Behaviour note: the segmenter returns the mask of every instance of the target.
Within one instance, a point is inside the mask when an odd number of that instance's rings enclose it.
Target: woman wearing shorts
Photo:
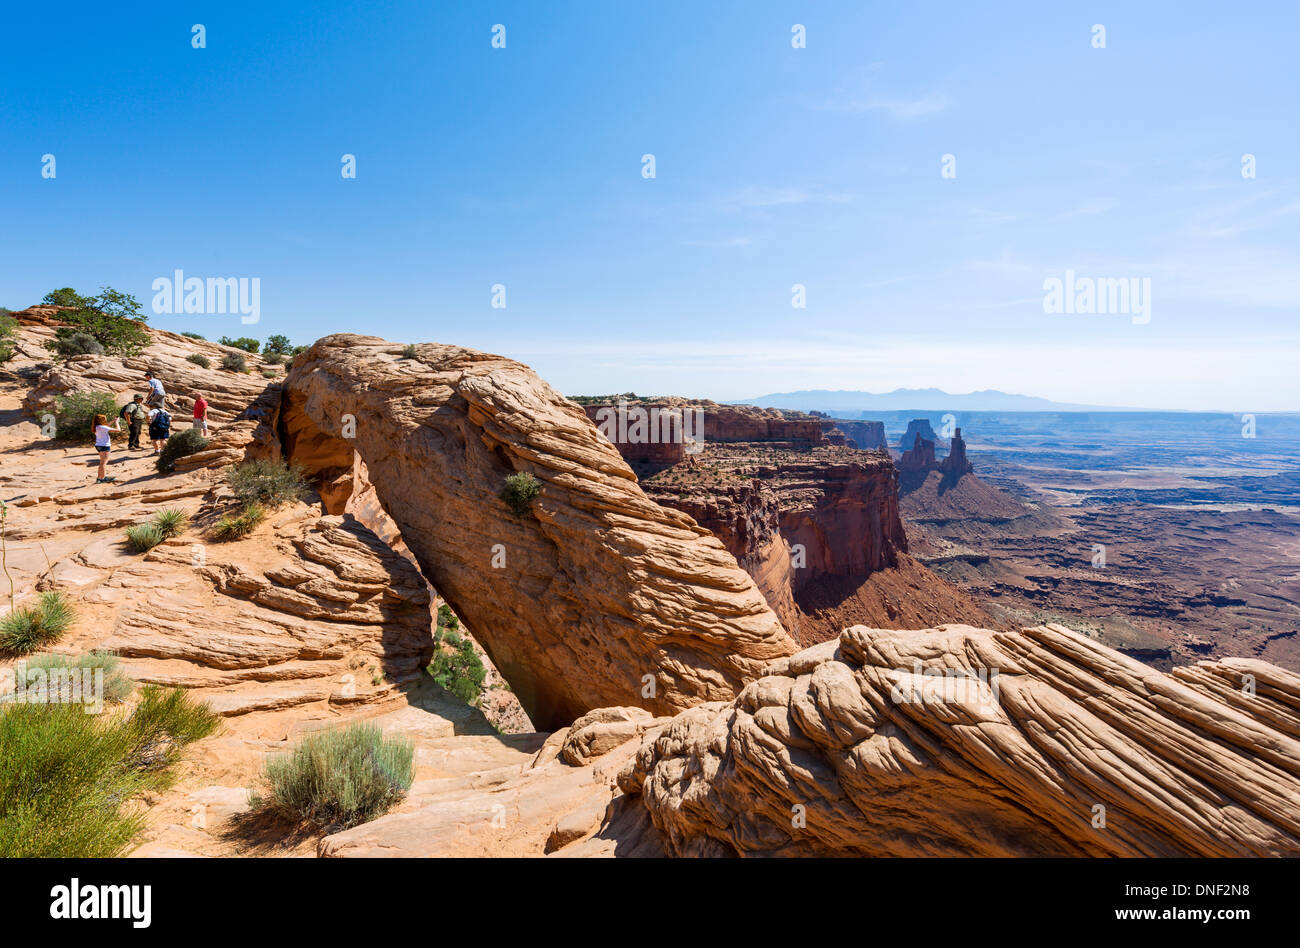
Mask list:
[[[106,466],[108,461],[111,443],[111,430],[107,425],[106,415],[96,414],[93,421],[93,431],[99,459],[98,475],[95,483],[112,483],[116,478],[106,476]],[[120,420],[116,427],[120,430]]]

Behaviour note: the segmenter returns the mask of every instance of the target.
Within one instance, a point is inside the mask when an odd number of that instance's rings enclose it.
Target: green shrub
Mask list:
[[[415,345],[409,344],[402,349],[402,358],[413,359],[417,357],[417,351]]]
[[[47,347],[57,352],[76,334],[85,333],[94,338],[107,354],[128,356],[139,355],[152,341],[144,324],[146,319],[137,300],[133,296],[102,286],[99,296],[82,297],[69,287],[54,291],[44,297],[46,303],[76,307],[72,310],[60,312],[57,318],[66,325],[56,328],[56,338],[46,343]]]
[[[206,337],[201,334],[194,332],[183,332],[179,335],[188,338],[201,341],[206,341]]]
[[[286,335],[276,334],[268,337],[263,351],[268,357],[273,356],[278,356],[282,357],[293,352],[294,348]]]
[[[0,306],[0,364],[10,361],[14,356],[16,351],[15,346],[18,330],[18,322],[7,314],[11,311]]]
[[[65,360],[82,355],[103,355],[105,351],[103,346],[89,333],[82,331],[75,331],[55,338],[47,343],[46,347]]]
[[[0,857],[50,858],[55,857],[113,857],[123,855],[144,824],[143,812],[122,812],[129,800],[146,791],[161,791],[173,782],[173,768],[185,746],[216,731],[220,719],[203,705],[192,702],[184,693],[146,685],[134,710],[110,715],[87,714],[81,705],[65,703],[12,703],[0,709]]]
[[[285,359],[284,355],[280,353],[268,350],[263,356],[263,361],[269,365],[279,365],[283,363]]]
[[[480,696],[486,670],[470,639],[461,636],[452,629],[439,629],[434,635],[435,649],[432,660],[427,670],[437,684],[467,703],[472,703]]]
[[[176,461],[180,458],[195,454],[206,449],[210,442],[198,429],[190,428],[175,434],[166,441],[155,463],[156,470],[164,474],[174,472]]]
[[[233,517],[228,515],[221,517],[213,527],[213,539],[224,542],[238,540],[251,533],[265,519],[265,511],[259,504],[250,504],[237,516]]]
[[[273,370],[265,370],[261,373],[264,379],[273,379],[278,377],[278,373]]]
[[[188,527],[191,518],[188,513],[178,508],[166,508],[155,514],[151,521],[154,526],[161,532],[164,538],[170,538],[182,534]]]
[[[41,594],[35,605],[16,607],[8,614],[0,618],[0,652],[17,655],[26,654],[53,643],[69,628],[75,619],[75,611],[67,598],[59,591],[48,591]]]
[[[125,529],[125,533],[127,544],[133,552],[144,553],[162,543],[165,537],[162,531],[153,523],[143,523],[130,526]]]
[[[245,356],[240,353],[228,353],[222,357],[222,368],[228,371],[242,373],[247,371],[247,366]]]
[[[206,369],[211,367],[211,360],[205,355],[198,353],[193,353],[186,357],[187,361]]]
[[[247,337],[241,337],[234,339],[223,335],[219,340],[220,344],[234,348],[241,349],[247,352],[256,354],[260,348],[260,341]]]
[[[444,603],[439,606],[437,613],[437,626],[439,629],[446,628],[454,632],[459,628],[459,620],[448,604]]]
[[[263,805],[297,819],[332,829],[345,829],[376,818],[403,800],[414,778],[414,745],[408,738],[384,738],[379,726],[360,722],[307,736],[288,753],[269,759],[264,772],[271,791]]]
[[[259,459],[242,463],[227,473],[227,479],[236,498],[245,506],[255,503],[274,508],[297,501],[306,490],[302,469],[288,464],[281,460]]]
[[[93,440],[92,422],[95,414],[103,414],[110,423],[117,414],[117,408],[112,396],[104,392],[75,392],[65,395],[56,397],[55,411],[56,429],[55,437],[64,440],[76,440],[89,441]]]
[[[33,655],[23,660],[27,674],[27,685],[29,689],[37,679],[31,674],[38,671],[44,674],[45,694],[60,694],[65,701],[72,697],[69,672],[87,672],[93,676],[96,670],[102,673],[102,701],[107,704],[117,704],[128,699],[135,685],[131,678],[119,670],[120,659],[115,653],[106,651],[93,651],[70,656],[54,653]],[[0,704],[6,700],[5,696],[0,696]]]
[[[502,497],[515,514],[522,515],[530,511],[532,500],[540,493],[541,485],[531,473],[525,472],[518,472],[507,477],[501,495]]]

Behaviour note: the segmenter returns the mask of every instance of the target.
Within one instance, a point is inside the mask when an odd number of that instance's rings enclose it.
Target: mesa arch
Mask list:
[[[677,713],[705,701],[731,700],[767,662],[793,653],[797,648],[752,581],[718,539],[685,514],[658,506],[643,494],[632,471],[579,407],[569,402],[520,362],[456,346],[422,343],[413,358],[403,357],[403,346],[370,336],[338,334],[323,338],[293,361],[277,422],[284,455],[319,479],[326,504],[337,511],[354,488],[354,458],[360,458],[377,498],[429,580],[470,628],[539,728],[554,730],[589,710],[606,706],[639,706],[658,715]],[[528,514],[516,515],[499,496],[506,476],[523,470],[543,485]]]

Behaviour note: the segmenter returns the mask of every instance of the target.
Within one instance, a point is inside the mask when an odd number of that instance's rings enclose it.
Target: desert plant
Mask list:
[[[409,344],[402,349],[402,358],[412,359],[417,357],[417,351],[415,345]]]
[[[205,355],[198,353],[193,353],[186,357],[187,361],[206,369],[211,366],[211,360]]]
[[[205,438],[198,429],[190,428],[175,434],[166,441],[155,463],[156,470],[165,474],[174,472],[176,461],[180,458],[195,454],[206,449],[209,444],[209,439]]]
[[[228,371],[242,373],[247,371],[247,365],[245,357],[242,353],[228,353],[222,357],[222,368]]]
[[[16,353],[15,344],[19,323],[8,315],[10,311],[0,306],[0,364],[10,361]]]
[[[259,351],[261,343],[257,340],[249,337],[241,337],[233,339],[223,335],[219,340],[220,344],[255,354]]]
[[[261,374],[266,379],[273,379],[277,377],[278,373],[273,370],[263,370]]]
[[[75,331],[62,336],[58,336],[47,344],[48,348],[61,358],[66,360],[80,355],[103,355],[105,351],[103,346],[89,333],[82,331]]]
[[[295,349],[287,336],[280,334],[274,334],[267,339],[262,351],[269,355],[276,355],[283,356],[289,354]]]
[[[246,506],[255,503],[274,508],[296,501],[301,498],[306,489],[302,468],[292,466],[281,460],[258,459],[242,463],[227,473],[227,479],[236,498]]]
[[[265,510],[259,504],[248,504],[238,516],[225,515],[220,518],[213,527],[213,539],[223,542],[238,540],[251,533],[265,519]]]
[[[123,855],[144,824],[143,813],[126,808],[126,803],[143,792],[165,789],[173,781],[173,768],[185,746],[216,731],[221,720],[203,704],[192,701],[184,693],[146,685],[134,710],[107,715],[89,715],[80,705],[58,702],[9,704],[0,710],[0,857],[110,857]]]
[[[29,653],[54,642],[67,630],[75,619],[75,611],[66,596],[57,591],[48,591],[41,594],[35,605],[15,607],[6,615],[0,618],[0,652],[17,655]]]
[[[114,653],[106,651],[92,651],[73,655],[48,653],[30,656],[22,662],[27,675],[26,684],[30,688],[37,676],[32,673],[39,672],[45,683],[44,695],[57,695],[69,697],[66,693],[72,687],[71,676],[76,673],[101,673],[102,699],[106,704],[116,704],[126,700],[135,686],[133,680],[119,669],[120,658]],[[6,699],[0,696],[0,703]]]
[[[184,532],[188,527],[190,520],[189,514],[180,508],[166,508],[155,514],[151,522],[162,534],[164,538],[171,538]]]
[[[102,287],[98,296],[83,297],[70,288],[57,289],[46,295],[44,302],[73,307],[71,311],[60,312],[57,317],[64,325],[56,329],[56,338],[45,344],[57,353],[75,334],[84,333],[94,338],[108,355],[137,355],[150,344],[151,339],[144,325],[146,318],[139,303],[134,297],[108,287]]]
[[[374,819],[401,802],[414,779],[414,744],[407,738],[384,738],[380,728],[370,723],[361,722],[309,735],[289,752],[270,759],[264,773],[271,790],[263,805],[289,816],[324,827],[343,829]]]
[[[91,440],[93,436],[91,425],[95,415],[102,414],[111,419],[118,413],[113,397],[106,392],[75,392],[55,398],[55,438],[67,440]]]
[[[267,350],[263,357],[263,361],[269,365],[278,365],[283,363],[285,359],[284,355],[280,353]]]
[[[161,529],[153,523],[143,523],[130,526],[125,529],[126,543],[133,552],[141,553],[146,552],[163,542],[165,537]]]
[[[486,670],[470,639],[460,636],[454,631],[440,629],[435,635],[435,650],[428,671],[436,683],[466,703],[471,703],[480,696]],[[445,644],[450,650],[444,649]]]
[[[181,336],[195,340],[206,341],[206,337],[196,332],[187,332],[189,331],[180,333]]]
[[[514,513],[521,515],[530,512],[532,500],[540,493],[541,485],[531,473],[525,472],[519,472],[506,477],[501,496]]]

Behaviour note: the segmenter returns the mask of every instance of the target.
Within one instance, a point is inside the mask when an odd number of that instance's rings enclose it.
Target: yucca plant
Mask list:
[[[15,654],[24,654],[34,651],[55,641],[69,628],[75,619],[75,612],[70,602],[60,591],[43,592],[35,605],[16,608],[0,619],[0,652]]]
[[[150,522],[159,530],[165,539],[176,536],[184,532],[188,527],[190,520],[188,513],[178,508],[167,508],[156,513]]]
[[[260,505],[253,503],[245,507],[241,514],[234,517],[227,515],[220,518],[213,527],[213,539],[220,541],[231,541],[240,539],[252,532],[265,519],[265,511]]]
[[[135,552],[141,553],[146,552],[163,542],[165,537],[161,529],[153,523],[144,523],[126,527],[125,534],[128,546]]]

